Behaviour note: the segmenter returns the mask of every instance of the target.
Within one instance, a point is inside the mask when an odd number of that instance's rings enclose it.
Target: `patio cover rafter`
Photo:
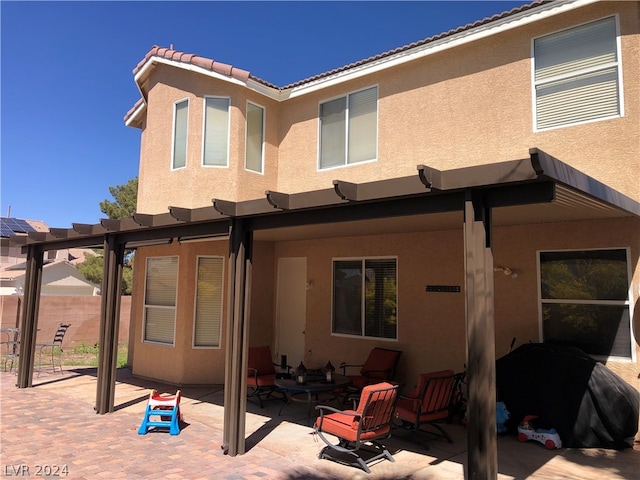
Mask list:
[[[230,217],[251,219],[251,228],[255,230],[301,225],[415,214],[444,212],[464,209],[464,191],[471,189],[484,191],[489,207],[524,205],[555,201],[562,192],[562,201],[570,200],[594,208],[609,208],[619,211],[619,216],[640,216],[640,204],[608,186],[536,148],[531,148],[528,158],[497,163],[442,171],[425,165],[417,165],[417,175],[363,183],[354,183],[334,179],[332,188],[296,193],[286,193],[267,190],[264,198],[238,202],[214,198],[211,206],[192,208],[170,206],[167,213],[155,214],[136,213],[130,218],[122,220],[103,219],[96,225],[74,223],[71,229],[52,228],[49,232],[33,232],[26,236],[12,235],[9,240],[12,244],[22,246],[26,253],[26,245],[39,244],[45,250],[86,246],[101,246],[106,233],[118,233],[118,240],[125,243],[171,237],[176,238],[212,234],[221,235],[228,226]],[[201,224],[224,223],[224,227],[209,229]],[[375,204],[375,211],[365,211]]]

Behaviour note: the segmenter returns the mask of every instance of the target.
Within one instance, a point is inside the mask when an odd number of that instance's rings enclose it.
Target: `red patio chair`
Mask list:
[[[248,387],[247,398],[256,397],[259,402],[260,408],[264,408],[264,400],[271,397],[274,393],[281,393],[275,385],[276,373],[275,366],[277,365],[272,360],[271,350],[269,346],[262,346],[258,347],[250,347],[248,353],[248,364],[247,385]],[[281,398],[284,399],[284,393]]]
[[[321,459],[329,459],[343,464],[362,468],[365,472],[370,473],[369,464],[384,457],[393,463],[394,459],[385,446],[376,441],[390,436],[398,386],[385,382],[366,386],[362,391],[357,410],[340,410],[322,404],[315,407],[320,413],[314,426],[314,430],[326,445],[317,456]],[[334,444],[327,438],[326,434],[332,435],[338,438],[338,443]],[[364,458],[358,453],[361,449],[373,454]]]
[[[348,376],[352,381],[351,385],[347,388],[342,400],[343,405],[349,402],[355,402],[359,396],[360,392],[365,386],[386,381],[390,381],[394,379],[398,363],[402,352],[397,350],[375,347],[370,352],[364,364],[351,364],[341,363],[340,366],[344,375]],[[361,367],[358,374],[347,375],[347,368],[352,367]]]
[[[401,422],[402,426],[409,429],[417,437],[419,432],[446,438],[449,443],[453,443],[452,437],[437,423],[449,420],[458,385],[463,377],[464,373],[455,374],[453,370],[444,370],[420,374],[416,391],[406,396],[399,397],[394,417]],[[421,429],[425,424],[435,428],[438,432],[428,431]],[[422,445],[428,450],[427,444]]]

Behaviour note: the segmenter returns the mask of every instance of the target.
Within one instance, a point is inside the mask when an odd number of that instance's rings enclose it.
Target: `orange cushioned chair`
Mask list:
[[[371,350],[364,364],[351,364],[341,363],[340,367],[345,375],[349,377],[352,383],[344,390],[341,400],[343,406],[349,403],[353,403],[355,409],[356,402],[361,391],[365,386],[385,381],[390,381],[394,379],[400,356],[402,352],[397,350],[376,347]],[[347,367],[361,367],[358,374],[347,375]]]
[[[247,384],[248,388],[247,397],[256,397],[259,402],[260,408],[264,408],[264,400],[271,397],[275,393],[280,393],[275,384],[276,374],[275,365],[272,360],[271,352],[269,346],[261,346],[259,347],[250,347],[248,351],[248,367]],[[284,399],[284,394],[281,398]]]
[[[366,386],[362,391],[357,409],[353,410],[340,410],[324,405],[315,406],[320,413],[314,426],[314,430],[327,446],[323,448],[318,457],[332,460],[344,464],[362,468],[365,472],[370,473],[368,464],[384,457],[393,463],[394,459],[385,446],[375,440],[390,437],[398,386],[385,382]],[[338,438],[338,443],[334,444],[327,439],[326,434],[332,435]],[[358,450],[372,452],[373,456],[367,455],[366,459],[359,455]]]
[[[348,375],[352,381],[352,386],[359,390],[370,384],[393,380],[401,353],[401,351],[376,347],[372,349],[364,364],[360,365],[351,365],[343,363],[339,366],[343,369],[343,374],[347,375],[346,371],[347,367],[361,367],[360,371],[358,375]]]
[[[463,374],[456,374],[451,370],[440,371],[420,374],[416,391],[406,396],[400,396],[396,407],[395,418],[401,422],[403,426],[411,430],[417,437],[418,431],[446,438],[449,443],[454,443],[449,435],[437,422],[447,421],[450,417],[450,413],[455,392]],[[422,425],[429,425],[437,429],[438,433],[431,431],[420,430]],[[422,445],[428,449],[427,444]]]

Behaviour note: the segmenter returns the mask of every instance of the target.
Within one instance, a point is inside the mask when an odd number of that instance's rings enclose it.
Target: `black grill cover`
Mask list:
[[[640,393],[617,375],[580,349],[549,344],[532,343],[523,345],[496,361],[497,400],[504,402],[511,415],[506,425],[509,432],[517,432],[517,426],[526,415],[539,415],[534,423],[536,428],[556,428],[564,447],[579,448],[589,448],[594,447],[620,449],[631,447],[637,430],[640,405]]]

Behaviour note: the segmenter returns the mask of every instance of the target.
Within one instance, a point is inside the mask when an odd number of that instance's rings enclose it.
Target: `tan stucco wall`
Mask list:
[[[537,147],[634,198],[640,199],[640,182],[625,169],[631,164],[635,170],[640,170],[640,144],[637,133],[640,129],[640,117],[637,100],[640,96],[639,82],[632,80],[640,78],[638,2],[605,2],[576,11],[571,15],[562,15],[436,54],[413,62],[288,102],[283,107],[284,136],[280,148],[280,167],[278,189],[287,193],[331,187],[332,180],[337,178],[358,183],[372,180],[416,174],[416,164],[424,164],[440,169],[447,169],[526,158],[530,147]],[[531,62],[531,38],[605,16],[620,11],[625,106],[625,114],[623,118],[533,133]],[[374,85],[379,85],[379,158],[376,162],[317,172],[318,103],[332,97]]]
[[[636,139],[640,126],[640,114],[637,100],[640,94],[640,63],[639,2],[602,2],[502,33],[345,83],[278,103],[240,86],[164,65],[156,66],[151,75],[148,108],[142,143],[138,208],[143,213],[165,212],[168,206],[198,207],[210,205],[213,197],[235,201],[264,197],[264,191],[269,189],[290,193],[331,187],[333,179],[360,182],[415,174],[417,163],[445,169],[526,158],[530,147],[537,147],[635,199],[640,199],[640,182],[627,172],[640,170],[640,142]],[[532,107],[531,38],[606,16],[618,12],[620,20],[625,110],[625,117],[534,133]],[[379,86],[379,157],[375,162],[328,170],[318,171],[318,116],[319,102],[373,85]],[[231,156],[229,169],[201,168],[203,98],[207,95],[231,96]],[[244,171],[244,115],[247,98],[266,108],[266,157],[265,176]],[[170,172],[173,104],[184,97],[190,100],[187,168]]]
[[[361,363],[374,346],[403,350],[397,380],[411,386],[420,372],[444,369],[462,370],[466,361],[463,232],[459,230],[278,242],[256,242],[253,257],[249,345],[275,345],[275,280],[278,257],[307,257],[307,277],[314,285],[306,291],[305,366],[322,367],[329,360],[335,365],[345,363]],[[617,219],[612,220],[497,227],[493,229],[493,251],[495,264],[511,267],[519,275],[514,279],[498,273],[494,277],[495,293],[496,358],[506,354],[513,337],[517,338],[515,347],[523,343],[540,342],[537,256],[538,250],[629,248],[634,302],[640,288],[640,219]],[[224,376],[225,325],[220,349],[192,349],[192,337],[196,255],[225,255],[225,275],[228,271],[226,240],[138,249],[134,297],[142,299],[146,256],[180,254],[176,346],[170,347],[142,343],[142,300],[132,307],[133,371],[138,376],[160,379],[178,384],[222,383]],[[393,256],[398,258],[398,338],[395,342],[331,335],[332,259],[336,258]],[[638,389],[638,362],[609,361],[607,366]],[[460,285],[461,293],[425,292],[425,285]],[[640,348],[636,345],[636,357],[640,356]]]
[[[235,85],[164,65],[158,65],[154,71],[150,88],[147,112],[147,122],[143,132],[141,146],[140,181],[138,195],[138,211],[142,213],[164,213],[170,205],[191,208],[210,206],[213,198],[238,201],[261,197],[266,189],[272,189],[276,182],[278,166],[277,137],[279,105],[272,100]],[[231,101],[230,114],[229,167],[202,167],[202,141],[204,100],[205,96],[229,97]],[[244,167],[245,151],[245,117],[247,100],[265,108],[265,131],[264,174],[247,171]],[[187,167],[171,171],[173,114],[174,103],[184,99],[189,99],[187,151]]]
[[[425,293],[426,284],[461,285],[464,277],[462,231],[444,231],[444,232],[335,238],[319,240],[278,243],[275,248],[275,257],[307,257],[307,275],[313,282],[313,288],[307,291],[306,348],[305,366],[322,367],[329,360],[336,366],[342,363],[361,364],[374,346],[402,350],[398,380],[411,382],[420,369],[439,370],[446,367],[462,371],[465,362],[464,303],[463,293]],[[332,259],[340,257],[358,257],[397,256],[398,288],[398,341],[375,340],[331,335]],[[452,322],[451,318],[458,318],[461,322]]]
[[[313,352],[305,358],[305,365],[322,366],[329,360],[336,366],[341,362],[361,364],[372,347],[379,346],[402,350],[398,380],[412,386],[418,373],[449,368],[462,371],[466,353],[463,242],[462,229],[438,232],[360,237],[349,237],[312,241],[282,242],[275,245],[275,257],[307,256],[307,276],[313,280],[314,288],[307,291],[306,352]],[[513,336],[517,338],[515,347],[523,343],[540,341],[537,258],[537,250],[611,248],[630,247],[630,269],[637,272],[640,252],[640,220],[613,220],[600,222],[576,222],[495,228],[493,252],[496,265],[507,265],[519,273],[515,280],[497,273],[494,280],[495,292],[496,355],[500,357],[507,353]],[[333,258],[341,257],[382,256],[398,256],[398,341],[394,342],[331,335],[331,263]],[[609,361],[607,365],[631,384],[638,388],[638,363]],[[425,292],[425,285],[461,285],[462,293]],[[638,292],[640,281],[636,272],[631,290]],[[636,344],[636,355],[640,355],[640,350]]]
[[[288,193],[332,187],[332,179],[360,182],[416,174],[417,163],[447,169],[525,158],[530,147],[537,147],[640,202],[640,184],[635,173],[640,171],[640,115],[637,100],[640,96],[640,5],[636,2],[601,2],[462,46],[356,80],[278,103],[235,85],[164,65],[156,66],[150,76],[148,109],[142,135],[138,211],[159,214],[172,205],[192,208],[211,205],[211,199],[242,200],[263,197],[267,188]],[[253,273],[250,344],[273,343],[275,270],[278,257],[307,257],[307,273],[315,287],[307,292],[306,363],[310,366],[362,361],[374,345],[403,350],[399,380],[411,385],[419,372],[444,368],[462,369],[465,359],[464,293],[425,293],[426,284],[464,285],[462,230],[350,238],[348,227],[343,238],[256,245]],[[534,133],[532,109],[531,40],[535,37],[616,13],[620,15],[625,114],[620,118]],[[520,343],[539,340],[536,251],[542,249],[631,247],[632,301],[637,298],[639,287],[640,221],[625,219],[494,228],[494,256],[496,265],[507,265],[519,271],[518,279],[495,276],[496,356],[505,354],[513,337]],[[331,258],[336,257],[398,255],[399,335],[397,343],[331,336]],[[135,262],[142,262],[146,255],[180,254],[180,298],[175,348],[141,344],[142,304],[135,304],[131,315],[135,322],[135,374],[180,383],[220,382],[223,378],[224,338],[220,350],[192,350],[191,343],[196,253],[227,255],[227,242],[204,243],[140,249]],[[373,85],[379,86],[379,156],[376,162],[319,172],[317,168],[318,102]],[[200,167],[203,98],[206,94],[231,96],[231,156],[229,169]],[[247,98],[266,108],[267,142],[265,176],[244,171],[244,115]],[[190,101],[187,168],[170,172],[173,103],[187,97]],[[638,364],[611,362],[612,369],[637,386]],[[137,268],[133,295],[143,299],[144,268]]]
[[[229,248],[226,239],[217,241],[189,243],[181,245],[176,242],[167,246],[141,248],[137,250],[134,277],[133,297],[138,299],[132,309],[130,348],[132,355],[133,374],[141,377],[160,380],[180,385],[223,383],[226,339],[227,297],[229,267],[228,256]],[[178,296],[175,329],[175,345],[167,346],[143,342],[144,292],[146,265],[146,258],[156,256],[179,256],[178,275]],[[193,348],[193,337],[197,256],[220,256],[224,258],[224,290],[223,317],[220,348]],[[252,321],[250,330],[249,343],[253,345],[271,343],[273,335],[273,297],[272,244],[256,242],[254,246],[253,279],[251,311]]]

